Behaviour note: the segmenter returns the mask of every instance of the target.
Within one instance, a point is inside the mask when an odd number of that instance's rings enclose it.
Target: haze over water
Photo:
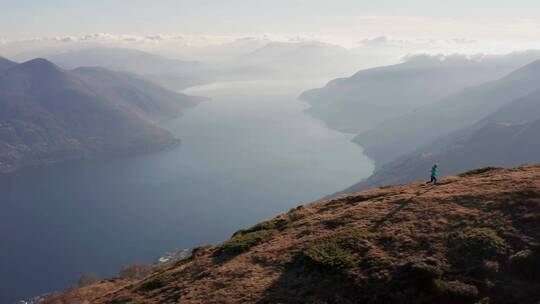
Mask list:
[[[352,136],[327,129],[319,121],[302,112],[308,106],[295,98],[302,90],[320,85],[316,83],[291,84],[284,82],[247,82],[214,84],[187,90],[189,94],[213,97],[212,101],[202,103],[180,119],[167,123],[166,127],[182,139],[182,145],[172,150],[133,158],[58,167],[39,172],[27,172],[0,178],[0,190],[6,200],[0,219],[0,230],[10,246],[0,251],[0,269],[4,270],[0,279],[0,302],[4,303],[50,290],[62,289],[74,282],[79,274],[92,271],[104,277],[114,275],[121,266],[135,261],[150,262],[168,250],[224,241],[235,231],[281,212],[340,190],[369,175],[373,169],[371,161],[362,155],[362,149],[350,142]]]

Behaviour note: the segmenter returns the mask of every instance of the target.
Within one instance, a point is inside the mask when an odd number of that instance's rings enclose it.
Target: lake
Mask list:
[[[211,97],[212,101],[204,102],[181,117],[163,125],[182,140],[181,145],[174,149],[144,156],[55,167],[46,170],[23,172],[0,178],[1,203],[0,224],[1,243],[0,254],[0,303],[11,303],[15,300],[53,290],[61,290],[75,282],[81,273],[92,272],[102,277],[115,275],[121,266],[136,261],[150,263],[168,250],[222,242],[237,230],[342,189],[370,175],[373,169],[372,161],[364,156],[360,147],[350,142],[352,135],[340,133],[325,128],[323,124],[303,112],[308,106],[295,98],[304,89],[314,87],[322,83],[292,83],[275,81],[223,83],[188,89],[186,93]]]

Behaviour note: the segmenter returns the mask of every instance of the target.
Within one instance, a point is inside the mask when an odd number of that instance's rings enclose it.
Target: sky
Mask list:
[[[475,42],[494,52],[500,50],[534,48],[540,35],[540,0],[455,0],[451,1],[429,0],[254,0],[91,0],[84,1],[68,0],[0,0],[0,38],[2,42],[49,37],[74,37],[78,39],[87,35],[109,35],[109,40],[118,37],[166,37],[170,39],[180,37],[207,44],[217,43],[225,37],[245,37],[262,36],[320,40],[350,48],[380,36],[395,41],[451,41],[464,44]]]

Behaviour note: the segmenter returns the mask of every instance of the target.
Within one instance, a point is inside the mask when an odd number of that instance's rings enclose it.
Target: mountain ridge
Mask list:
[[[472,58],[457,55],[449,56],[436,56],[420,55],[412,56],[402,63],[362,70],[349,77],[331,80],[324,87],[303,92],[298,98],[309,103],[308,113],[324,122],[331,128],[342,131],[362,134],[379,125],[406,115],[416,108],[429,105],[454,94],[464,88],[495,80],[530,62],[532,55],[520,54],[513,55]]]
[[[423,145],[437,138],[451,133],[484,118],[499,108],[531,93],[539,89],[540,87],[536,80],[540,73],[540,61],[536,61],[519,69],[500,79],[477,86],[466,88],[437,102],[421,107],[410,113],[381,124],[374,128],[356,136],[353,141],[364,147],[365,153],[372,158],[379,166],[393,160],[400,155],[408,154],[418,147]]]
[[[173,118],[184,110],[197,104],[201,99],[169,91],[131,75],[108,72],[110,76],[114,75],[115,79],[103,79],[103,75],[90,75],[75,71],[64,71],[46,59],[39,58],[12,66],[0,74],[0,173],[9,173],[23,168],[47,166],[55,163],[101,157],[112,157],[157,151],[178,144],[178,140],[172,134],[158,126],[156,120],[161,112],[161,118]]]
[[[540,165],[528,165],[510,169],[482,168],[442,179],[439,186],[434,187],[418,182],[350,194],[295,208],[274,218],[235,233],[231,239],[216,246],[203,246],[195,249],[191,258],[156,268],[152,274],[141,280],[108,279],[83,288],[71,290],[45,302],[49,304],[70,303],[174,303],[381,303],[461,303],[515,303],[532,304],[540,300],[540,243]]]
[[[471,167],[488,166],[512,166],[530,162],[540,162],[540,149],[534,136],[535,132],[540,132],[540,90],[536,90],[503,106],[471,125],[435,139],[421,146],[409,153],[405,153],[396,159],[383,165],[374,172],[372,176],[338,193],[344,193],[352,191],[358,191],[387,184],[404,183],[426,178],[428,174],[426,168],[430,168],[433,163],[439,163],[444,174],[453,174]]]
[[[0,57],[0,73],[2,73],[6,70],[17,64],[17,63],[1,56]]]
[[[185,61],[163,57],[158,55],[134,49],[126,48],[102,47],[89,48],[59,53],[44,56],[49,60],[66,69],[74,69],[80,67],[92,67],[97,66],[116,71],[120,71],[134,73],[172,90],[180,90],[191,86],[205,84],[211,82],[214,76],[208,67],[202,63],[195,61]]]

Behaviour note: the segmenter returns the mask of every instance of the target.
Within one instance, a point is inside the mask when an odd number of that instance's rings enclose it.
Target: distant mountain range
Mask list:
[[[406,154],[378,169],[372,176],[344,191],[345,192],[352,192],[385,185],[405,183],[424,178],[429,174],[429,169],[433,163],[438,162],[444,175],[455,174],[461,171],[475,167],[492,166],[513,166],[525,163],[533,163],[540,162],[540,141],[538,135],[540,131],[540,89],[519,98],[500,108],[491,114],[472,125],[438,138],[411,153]]]
[[[459,56],[441,57],[417,56],[402,64],[360,71],[350,78],[336,79],[323,88],[304,92],[300,98],[309,102],[311,107],[308,112],[321,119],[330,126],[339,130],[358,133],[353,140],[364,148],[364,153],[375,161],[376,170],[370,177],[338,193],[349,193],[382,186],[405,183],[429,177],[429,171],[434,162],[439,164],[442,175],[448,175],[472,168],[486,166],[513,166],[525,163],[540,162],[540,81],[540,51],[530,51],[505,55],[470,58]]]
[[[357,136],[356,141],[364,146],[369,155],[379,161],[378,167],[372,176],[339,193],[348,193],[386,185],[406,183],[427,178],[432,163],[439,163],[442,175],[451,175],[470,168],[488,166],[514,166],[519,164],[540,162],[540,101],[540,59],[523,67],[498,80],[467,88],[436,103],[421,107],[409,114],[383,124]]]
[[[412,57],[404,63],[360,71],[348,78],[335,79],[322,88],[306,91],[299,98],[310,103],[309,113],[322,120],[329,126],[338,130],[356,133],[362,133],[384,122],[394,125],[403,125],[393,121],[416,108],[434,103],[441,99],[449,96],[466,87],[478,85],[488,81],[497,79],[514,70],[540,57],[540,52],[528,52],[502,56],[471,58],[457,55],[444,57],[421,55]],[[359,137],[358,141],[364,145],[363,137]]]
[[[147,79],[173,90],[180,90],[191,86],[209,83],[213,80],[213,71],[208,67],[202,63],[193,61],[184,61],[175,59],[171,59],[134,49],[118,48],[96,47],[64,52],[45,56],[45,58],[62,67],[68,69],[73,69],[79,67],[91,67],[96,66],[118,71],[124,71],[134,73],[143,76]]]
[[[430,141],[469,125],[487,116],[498,108],[530,93],[540,88],[540,83],[537,79],[540,75],[540,61],[536,61],[519,69],[500,79],[477,86],[466,88],[439,101],[420,107],[408,114],[383,123],[366,132],[360,134],[353,140],[363,146],[367,154],[374,159],[379,165],[395,158],[400,155],[405,154]]]
[[[29,50],[16,52],[16,48],[8,51],[21,61],[37,57],[45,58],[66,69],[73,69],[78,67],[97,66],[118,71],[125,71],[139,74],[150,80],[174,90],[181,90],[188,87],[221,81],[264,80],[324,80],[353,73],[359,69],[392,63],[400,58],[396,54],[378,53],[374,48],[350,50],[337,45],[311,40],[293,40],[285,42],[272,41],[266,38],[252,38],[239,39],[228,43],[198,47],[185,45],[166,50],[159,47],[151,48],[150,52],[158,52],[165,55],[159,55],[145,51],[106,44],[92,43],[70,43],[40,48],[39,43]],[[177,58],[195,58],[195,60],[175,59]]]
[[[1,57],[0,58],[0,73],[2,73],[8,69],[16,65],[18,63],[9,60],[5,58]]]
[[[310,79],[331,77],[345,73],[349,73],[361,66],[362,58],[353,54],[346,49],[336,45],[314,41],[302,41],[298,42],[270,42],[259,48],[253,51],[238,57],[233,63],[235,66],[259,70],[259,74],[264,74],[263,71],[269,76],[273,77],[277,76],[289,78],[301,77]]]
[[[196,105],[202,99],[173,92],[158,86],[135,75],[110,71],[100,68],[81,68],[70,71],[64,70],[44,59],[35,59],[19,64],[0,58],[0,173],[10,172],[26,167],[42,166],[66,161],[140,153],[162,149],[178,142],[169,132],[159,127],[157,121],[178,116],[185,110]]]

